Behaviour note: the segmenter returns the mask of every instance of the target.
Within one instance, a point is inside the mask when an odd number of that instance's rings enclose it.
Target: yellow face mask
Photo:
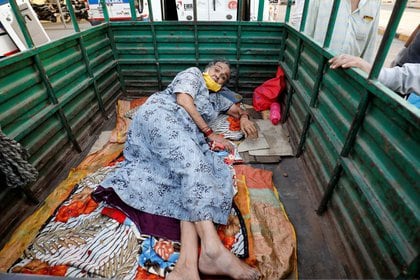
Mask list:
[[[203,73],[203,77],[205,81],[206,85],[208,89],[214,92],[218,92],[221,88],[223,86],[217,83],[212,79],[208,73]]]

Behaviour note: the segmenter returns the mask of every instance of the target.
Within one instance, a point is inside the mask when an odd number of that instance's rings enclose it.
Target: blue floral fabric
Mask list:
[[[219,156],[211,150],[203,135],[187,112],[176,103],[176,93],[182,92],[189,94],[193,97],[197,110],[207,122],[217,117],[219,113],[228,110],[233,103],[227,99],[215,93],[209,93],[199,69],[194,67],[179,73],[166,90],[153,94],[138,110],[127,133],[127,138],[124,150],[125,161],[121,162],[117,169],[100,184],[104,187],[112,187],[123,201],[133,207],[148,213],[176,218],[180,220],[193,221],[211,220],[216,223],[226,224],[232,205],[233,191],[233,180],[231,171]]]

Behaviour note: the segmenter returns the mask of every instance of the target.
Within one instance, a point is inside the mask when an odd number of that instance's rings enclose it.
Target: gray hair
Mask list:
[[[205,66],[205,71],[206,71],[211,67],[215,65],[215,64],[219,62],[225,64],[229,67],[230,70],[231,67],[230,62],[228,60],[221,58],[217,58],[219,59],[215,59],[208,63],[206,67]]]
[[[231,73],[229,78],[225,83],[226,85],[229,81],[230,77],[232,77],[232,75],[234,71],[235,70],[231,68],[231,65],[229,61],[223,58],[217,58],[208,63],[206,67],[205,68],[204,72],[207,72],[209,68],[213,66],[217,63],[219,62],[225,64],[229,67]]]

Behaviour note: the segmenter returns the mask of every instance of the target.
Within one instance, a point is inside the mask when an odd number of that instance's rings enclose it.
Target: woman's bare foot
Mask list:
[[[198,270],[197,272],[197,267],[189,267],[185,265],[176,263],[174,270],[167,275],[165,279],[170,280],[200,280]]]
[[[206,251],[203,250],[199,258],[199,269],[201,273],[209,275],[225,275],[229,276],[234,279],[252,280],[256,280],[260,278],[260,273],[255,269],[249,266],[243,262],[233,254],[224,247],[216,246],[219,248],[212,248]]]

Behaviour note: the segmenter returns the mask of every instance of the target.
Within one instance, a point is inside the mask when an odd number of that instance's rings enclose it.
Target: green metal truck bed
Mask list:
[[[273,77],[278,64],[285,70],[288,87],[284,99],[285,120],[297,158],[288,159],[277,165],[262,166],[273,170],[286,206],[298,231],[298,247],[305,244],[304,239],[319,235],[325,243],[297,250],[304,255],[297,258],[306,261],[299,264],[304,278],[376,278],[413,277],[418,270],[419,234],[419,140],[420,114],[383,85],[358,70],[332,70],[325,66],[331,54],[303,34],[284,23],[250,22],[116,22],[106,23],[0,61],[0,125],[3,132],[23,145],[30,153],[29,161],[39,172],[39,180],[29,187],[34,199],[43,200],[54,187],[63,169],[73,166],[88,150],[97,131],[112,113],[117,99],[147,96],[165,87],[179,70],[192,66],[202,67],[215,57],[225,57],[236,69],[228,87],[244,95],[246,102],[251,103],[253,89],[264,81]],[[0,231],[2,246],[16,227],[36,206],[30,204],[21,190],[1,187],[2,214]],[[320,269],[322,262],[328,268],[331,260],[339,263],[328,271]],[[305,174],[284,177],[282,170],[292,168],[292,174]],[[287,190],[288,186],[296,186],[300,191]],[[301,212],[295,207],[305,201]],[[312,223],[306,227],[300,223]],[[296,183],[291,178],[300,178]]]

